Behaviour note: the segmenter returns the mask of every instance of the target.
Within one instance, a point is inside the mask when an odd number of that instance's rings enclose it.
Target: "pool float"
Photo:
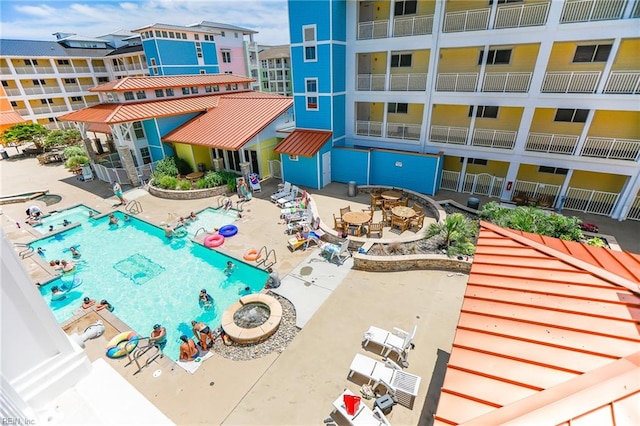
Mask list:
[[[208,236],[204,239],[204,245],[207,247],[211,248],[221,246],[224,242],[225,237],[219,233],[215,233]]]
[[[67,295],[67,291],[62,291],[52,294],[51,299],[53,301],[58,301],[64,299]]]
[[[238,231],[238,228],[234,225],[229,224],[231,225],[225,225],[220,228],[218,232],[220,234],[225,237],[230,237],[236,235]]]
[[[181,228],[179,229],[174,231],[174,235],[178,238],[184,238],[186,235],[187,237],[188,231],[185,229]]]
[[[260,258],[260,254],[257,249],[253,248],[252,248],[250,249],[249,249],[244,253],[243,258],[248,261],[255,261],[259,259]]]
[[[62,268],[63,272],[64,273],[68,273],[73,271],[76,267],[75,263],[71,262],[69,262]]]
[[[108,342],[106,348],[106,356],[113,359],[122,358],[135,349],[138,345],[139,337],[134,331],[127,331],[117,335]]]
[[[70,282],[66,281],[63,281],[63,283],[60,287],[60,289],[64,291],[68,291],[82,284],[83,280],[82,279],[79,275],[75,275],[73,279],[74,280]]]

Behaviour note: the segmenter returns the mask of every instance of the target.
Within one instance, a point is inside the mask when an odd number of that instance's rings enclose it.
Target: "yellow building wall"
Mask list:
[[[393,51],[392,54],[411,53],[412,55],[412,67],[398,67],[390,68],[391,75],[392,74],[423,73],[427,73],[429,65],[429,50],[416,50],[412,51]]]
[[[516,179],[526,181],[533,182],[537,182],[545,184],[554,185],[562,185],[566,177],[565,175],[561,175],[548,173],[539,173],[538,170],[539,166],[526,164],[521,164],[519,167]]]
[[[640,140],[640,112],[636,111],[618,111],[601,110],[595,111],[593,120],[588,132],[588,136]]]
[[[74,66],[87,67],[88,65],[86,60],[74,59],[72,59],[71,62]]]
[[[446,13],[470,10],[482,9],[489,8],[488,2],[484,1],[472,0],[447,0],[445,11]]]
[[[173,143],[174,151],[175,149],[176,156],[184,160],[190,164],[193,170],[197,170],[196,164],[193,155],[192,146],[188,144],[177,143]]]
[[[269,174],[269,166],[268,162],[272,160],[280,160],[280,154],[275,152],[274,153],[274,149],[283,139],[275,137],[260,142],[257,149],[258,153],[260,173],[260,177],[262,178]]]
[[[458,156],[448,156],[448,155],[444,157],[443,169],[446,170],[460,172],[462,169],[462,164],[460,161],[460,157]]]
[[[382,122],[384,117],[384,111],[386,106],[384,102],[373,102],[375,103],[370,103],[370,121],[377,121]]]
[[[463,48],[455,48],[441,49],[439,53],[440,57],[438,68],[438,73],[454,73],[477,72],[479,71],[478,60],[481,47],[465,47]]]
[[[206,170],[212,170],[211,149],[203,146],[191,145],[195,161],[195,165],[193,168],[194,171],[198,171],[197,164],[201,163],[205,165]]]
[[[436,0],[418,0],[417,7],[417,15],[426,15],[433,14],[435,11]]]
[[[432,109],[432,115],[431,122],[433,125],[459,127],[469,127],[471,118],[468,115],[469,105],[455,105],[435,104]]]
[[[99,96],[97,95],[87,95],[89,96],[85,96],[86,103],[87,102],[99,102]]]
[[[537,108],[535,112],[531,123],[530,132],[539,133],[558,134],[579,136],[585,123],[554,122],[554,120],[556,113],[556,109],[550,108]]]
[[[622,39],[615,60],[612,66],[612,71],[621,71],[625,70],[630,71],[636,71],[640,69],[640,38],[633,39]]]
[[[558,42],[554,43],[549,60],[547,64],[547,71],[598,71],[603,69],[606,64],[603,62],[597,62],[593,63],[587,62],[572,63],[576,50],[579,45],[609,44],[613,42],[605,40],[591,40],[588,42],[583,42],[579,43],[573,42]]]
[[[526,44],[522,45],[517,45],[491,46],[489,50],[499,50],[512,49],[510,64],[506,65],[500,64],[495,65],[489,64],[486,65],[486,72],[531,72],[534,70],[537,57],[539,50],[539,44]]]
[[[487,129],[504,130],[517,131],[519,127],[524,109],[523,107],[499,107],[497,119],[477,117],[475,123],[475,128],[480,129]]]
[[[408,105],[408,114],[400,113],[388,113],[387,118],[387,122],[395,123],[416,124],[421,124],[424,111],[424,105],[412,103]]]
[[[387,63],[386,65],[387,53],[385,52],[376,52],[371,54],[371,59],[372,63],[371,67],[372,71],[372,74],[386,74],[387,70]]]
[[[374,20],[382,20],[389,19],[390,13],[391,2],[387,1],[380,1],[374,3],[373,8],[374,6]]]
[[[627,179],[627,176],[586,171],[574,171],[570,183],[571,187],[608,192],[617,193],[621,191]]]

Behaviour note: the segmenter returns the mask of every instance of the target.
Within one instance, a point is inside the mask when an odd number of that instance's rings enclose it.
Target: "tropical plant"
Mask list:
[[[446,251],[447,256],[453,256],[458,254],[471,255],[476,251],[472,239],[477,234],[477,223],[470,220],[460,213],[454,213],[447,216],[444,222],[436,223],[431,224],[427,230],[426,237],[431,238],[436,237],[440,239],[439,248]]]
[[[159,181],[162,177],[167,176],[177,178],[179,173],[175,161],[174,157],[165,157],[157,162],[152,175],[154,182]]]
[[[68,146],[68,147],[64,149],[63,154],[65,158],[70,158],[77,155],[81,155],[86,156],[85,150],[80,146],[75,145],[73,146]]]
[[[71,145],[79,142],[82,138],[80,132],[76,129],[69,129],[67,130],[54,130],[49,132],[44,138],[43,145],[45,148],[49,148],[59,146]]]
[[[237,184],[235,174],[232,178],[231,176],[227,178],[227,188],[229,193],[234,193],[236,190]]]
[[[155,185],[163,189],[173,190],[176,189],[178,183],[178,179],[174,176],[164,175],[156,179],[154,176],[154,181]]]
[[[189,180],[185,179],[180,179],[179,181],[178,179],[177,188],[179,190],[191,190],[192,188],[192,184]]]
[[[43,140],[49,131],[48,129],[41,125],[36,123],[20,123],[12,126],[6,130],[2,135],[2,139],[5,144],[10,144],[21,145],[28,142],[32,142],[39,148],[43,148]]]
[[[586,240],[586,244],[596,247],[607,247],[607,245],[605,241],[601,238],[597,237],[594,237]]]
[[[189,163],[185,160],[179,157],[175,156],[174,161],[178,170],[180,175],[186,175],[193,172],[193,169],[190,163]]]
[[[75,169],[86,165],[89,164],[89,159],[87,156],[83,155],[74,155],[67,159],[65,163],[65,167],[71,169]]]

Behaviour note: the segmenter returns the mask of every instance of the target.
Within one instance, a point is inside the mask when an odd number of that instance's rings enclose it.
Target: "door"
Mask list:
[[[331,183],[331,151],[327,151],[322,156],[322,187],[324,187]]]

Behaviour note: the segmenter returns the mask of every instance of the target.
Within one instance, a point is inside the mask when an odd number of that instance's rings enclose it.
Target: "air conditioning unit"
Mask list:
[[[222,158],[216,158],[214,159],[213,160],[213,168],[216,172],[224,170],[224,159]]]

